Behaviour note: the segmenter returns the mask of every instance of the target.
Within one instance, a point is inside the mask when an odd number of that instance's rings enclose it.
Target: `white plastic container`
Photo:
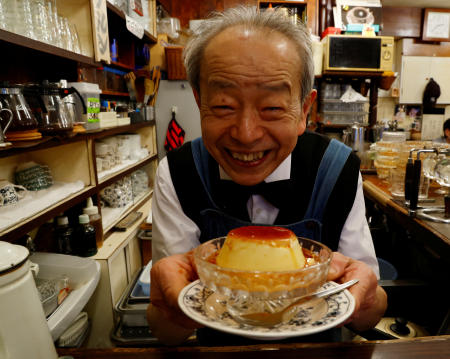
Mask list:
[[[83,99],[86,106],[87,114],[83,115],[82,105],[77,100],[76,107],[77,118],[83,118],[84,125],[87,130],[91,130],[100,128],[99,111],[100,113],[100,97],[101,91],[98,84],[94,83],[82,82],[70,82],[67,87],[74,87],[80,94]]]

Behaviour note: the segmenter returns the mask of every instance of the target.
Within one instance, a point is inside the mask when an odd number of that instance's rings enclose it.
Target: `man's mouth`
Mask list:
[[[264,151],[261,151],[249,153],[242,153],[229,151],[231,152],[229,152],[233,158],[243,162],[252,162],[257,161],[263,158],[265,153]]]

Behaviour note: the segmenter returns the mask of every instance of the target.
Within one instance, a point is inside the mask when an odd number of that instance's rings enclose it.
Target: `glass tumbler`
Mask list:
[[[51,42],[51,35],[49,27],[50,26],[49,22],[48,13],[46,7],[46,0],[31,0],[31,9],[33,25],[35,34],[36,40],[50,44]]]
[[[15,32],[21,35],[29,38],[36,39],[36,36],[34,31],[32,11],[31,8],[31,0],[16,0],[16,8],[17,12],[16,13]]]

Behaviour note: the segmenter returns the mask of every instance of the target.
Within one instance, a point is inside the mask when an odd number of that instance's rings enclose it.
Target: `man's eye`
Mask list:
[[[227,113],[233,111],[233,107],[225,105],[221,105],[219,106],[213,106],[212,108],[214,112],[223,113]]]
[[[282,107],[270,106],[271,107],[266,107],[262,109],[265,111],[282,111]]]

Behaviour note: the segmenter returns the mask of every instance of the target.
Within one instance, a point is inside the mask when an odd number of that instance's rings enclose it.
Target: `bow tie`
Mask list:
[[[251,195],[260,195],[263,197],[274,206],[280,209],[284,208],[287,202],[289,202],[291,195],[291,180],[284,180],[267,183],[263,182],[253,186],[246,186],[240,185],[230,180],[220,180],[218,197],[222,205],[227,212],[238,217],[239,218],[248,220],[247,203]]]

